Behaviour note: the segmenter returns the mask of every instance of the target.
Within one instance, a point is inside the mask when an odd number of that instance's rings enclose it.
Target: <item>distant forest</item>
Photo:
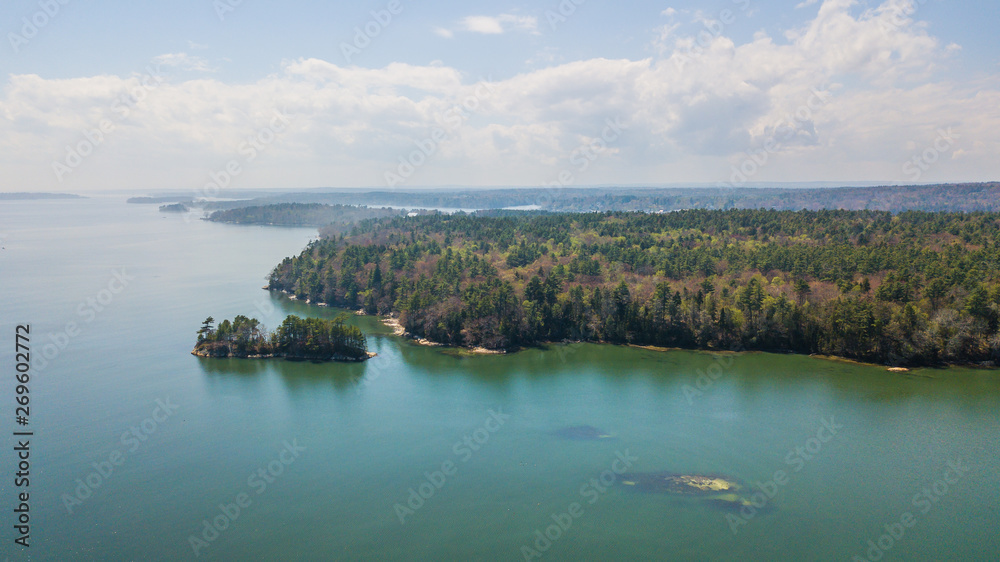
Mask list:
[[[742,349],[824,354],[895,365],[1000,362],[1000,213],[734,210],[694,210],[657,214],[623,212],[501,216],[439,215],[369,220],[358,224],[350,235],[331,236],[311,243],[299,256],[287,258],[270,273],[269,287],[307,299],[384,315],[395,314],[409,333],[447,344],[507,349],[549,341],[578,340],[704,349]]]
[[[693,209],[727,210],[732,209],[818,210],[822,209],[881,210],[899,213],[908,210],[943,212],[1000,212],[1000,182],[991,183],[822,188],[619,188],[566,187],[499,189],[438,189],[378,191],[330,190],[268,195],[246,200],[205,202],[200,205],[207,211],[296,203],[343,205],[390,206],[413,209],[455,209],[474,210],[516,208],[556,212],[642,211],[651,213]]]
[[[40,193],[18,192],[0,192],[0,200],[33,200],[56,199],[79,199],[86,198],[79,195],[60,193]]]
[[[405,211],[397,209],[364,207],[341,205],[330,205],[315,203],[302,204],[298,203],[285,203],[263,206],[255,206],[216,211],[208,217],[208,221],[241,224],[288,226],[311,226],[320,227],[332,225],[350,225],[366,219],[393,217],[404,215]]]
[[[193,197],[189,196],[163,196],[161,197],[132,197],[127,199],[125,203],[132,204],[150,204],[171,203],[192,204],[194,201]]]

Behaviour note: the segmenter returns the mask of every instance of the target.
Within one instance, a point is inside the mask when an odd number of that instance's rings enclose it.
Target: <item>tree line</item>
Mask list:
[[[248,192],[230,194],[235,197],[255,197],[251,200],[204,202],[203,209],[210,210],[292,203],[318,203],[336,205],[392,206],[413,209],[499,209],[530,206],[553,212],[666,211],[685,209],[776,209],[784,210],[823,209],[881,210],[895,212],[914,210],[945,212],[1000,211],[1000,182],[985,183],[821,188],[814,189],[737,187],[733,188],[586,188],[564,187],[554,190],[550,188],[524,188],[469,190],[423,190],[304,192],[262,196]]]
[[[241,224],[288,226],[322,226],[352,224],[361,220],[406,215],[405,211],[396,209],[345,205],[330,205],[315,203],[282,203],[270,205],[250,206],[215,211],[208,216],[208,221]]]
[[[549,341],[576,340],[707,349],[741,349],[823,354],[898,365],[1000,362],[1000,214],[860,211],[691,210],[659,214],[627,212],[485,216],[455,214],[362,221],[348,233],[316,240],[298,256],[287,258],[270,273],[269,286],[311,301],[364,310],[372,314],[396,314],[409,332],[441,343],[502,349]]]

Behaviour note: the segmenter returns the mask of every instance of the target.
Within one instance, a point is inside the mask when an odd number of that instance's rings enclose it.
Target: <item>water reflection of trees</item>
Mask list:
[[[402,338],[381,334],[368,336],[371,349],[380,355],[364,363],[317,363],[281,360],[197,359],[205,374],[253,379],[273,370],[290,387],[324,385],[363,392],[375,381],[402,374],[432,382],[474,383],[506,397],[516,393],[517,385],[527,381],[530,386],[586,382],[611,392],[638,388],[671,406],[690,408],[684,387],[698,388],[704,395],[694,397],[695,404],[718,393],[727,393],[739,408],[763,407],[778,394],[792,403],[824,404],[861,401],[902,409],[915,400],[946,402],[968,408],[983,408],[1000,400],[1000,374],[997,370],[964,368],[920,369],[907,373],[891,373],[880,367],[803,356],[752,352],[735,354],[676,350],[658,351],[603,344],[551,344],[504,355],[474,355],[448,348],[422,346]],[[288,313],[304,313],[319,308],[286,300]],[[707,387],[698,385],[699,374],[715,373],[717,364],[722,369]],[[376,318],[357,317],[357,321],[379,322]],[[339,311],[319,309],[332,316]]]
[[[278,375],[286,387],[290,389],[320,386],[328,386],[340,391],[356,389],[363,382],[367,368],[366,362],[324,362],[291,360],[274,358],[267,359],[204,358],[198,357],[198,363],[204,373],[213,377],[223,377],[251,382],[260,382],[270,372]]]

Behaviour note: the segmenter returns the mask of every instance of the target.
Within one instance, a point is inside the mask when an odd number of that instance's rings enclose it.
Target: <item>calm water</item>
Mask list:
[[[378,357],[361,365],[199,359],[188,354],[201,319],[248,314],[274,327],[286,314],[329,316],[336,312],[269,296],[261,287],[271,266],[305,246],[315,230],[244,227],[193,221],[107,198],[84,201],[0,202],[0,339],[3,369],[12,372],[14,324],[31,322],[36,355],[45,343],[66,344],[45,366],[36,365],[32,381],[31,560],[180,560],[196,558],[189,536],[200,537],[199,560],[524,560],[524,553],[575,501],[578,515],[540,555],[550,560],[848,560],[861,555],[908,512],[914,517],[899,539],[882,538],[886,560],[998,560],[997,517],[1000,504],[1000,372],[968,369],[920,370],[907,377],[879,369],[793,356],[660,352],[600,345],[564,345],[503,356],[461,357],[399,340],[371,318],[357,318]],[[613,467],[618,454],[632,458],[633,470],[725,475],[749,484],[788,473],[765,508],[732,531],[726,513],[704,502],[591,483]],[[12,560],[29,559],[13,546],[12,446],[4,446],[2,457],[3,551]],[[615,438],[590,441],[563,441],[551,432],[575,424],[596,426]],[[13,380],[5,376],[0,393],[2,429],[13,432]],[[398,511],[413,489],[434,493],[411,513]],[[240,496],[251,503],[231,519],[219,510]],[[967,469],[951,484],[941,483],[950,460]],[[843,427],[825,444],[815,439],[824,422]],[[694,395],[698,375],[715,365],[716,378]],[[224,530],[203,538],[204,521],[217,518]],[[122,268],[128,283],[119,293],[114,273]],[[65,337],[66,322],[76,322],[80,334]],[[177,410],[165,416],[156,400]],[[916,498],[926,487],[934,501]]]

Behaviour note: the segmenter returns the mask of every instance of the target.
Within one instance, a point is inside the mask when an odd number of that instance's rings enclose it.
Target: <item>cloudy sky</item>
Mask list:
[[[5,42],[0,48],[0,191],[200,190],[211,184],[226,188],[482,186],[708,184],[746,185],[770,182],[867,181],[903,183],[1000,179],[1000,50],[995,4],[981,0],[957,3],[940,0],[742,0],[631,2],[556,0],[527,3],[371,1],[186,0],[131,2],[67,0],[5,0],[0,7]]]

